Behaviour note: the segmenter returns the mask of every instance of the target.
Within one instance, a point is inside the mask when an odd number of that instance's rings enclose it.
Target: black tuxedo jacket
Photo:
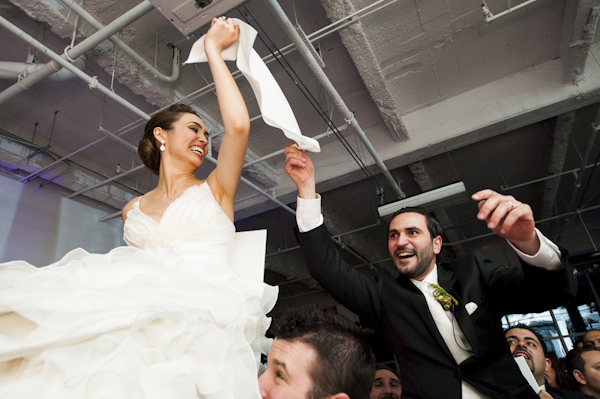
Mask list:
[[[438,265],[438,283],[458,300],[459,304],[453,311],[458,323],[474,352],[474,356],[457,365],[436,326],[421,291],[405,277],[393,278],[388,272],[379,270],[373,281],[356,271],[341,258],[326,229],[322,226],[298,236],[310,274],[340,303],[360,316],[362,320],[380,329],[397,358],[401,369],[403,398],[461,399],[461,380],[466,381],[477,389],[495,398],[539,398],[525,381],[510,353],[501,325],[501,317],[505,314],[538,312],[560,306],[575,297],[577,282],[566,262],[567,254],[563,253],[563,270],[549,271],[522,263],[521,267],[507,267],[493,264],[479,253]],[[464,307],[472,301],[478,308],[469,315]]]
[[[546,384],[547,388],[546,389],[549,394],[555,399],[595,399],[595,397],[584,394],[580,392],[567,390],[559,388],[555,388],[551,387]]]

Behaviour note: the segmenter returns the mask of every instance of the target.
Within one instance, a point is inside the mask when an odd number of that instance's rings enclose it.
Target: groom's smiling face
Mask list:
[[[421,280],[431,272],[435,263],[435,256],[440,252],[442,244],[442,238],[438,236],[432,239],[429,229],[428,230],[425,216],[419,213],[407,212],[396,216],[390,223],[388,233],[388,250],[393,261],[400,274],[413,279]]]

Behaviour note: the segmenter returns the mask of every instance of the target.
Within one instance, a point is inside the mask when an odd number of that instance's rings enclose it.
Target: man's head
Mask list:
[[[514,358],[521,356],[524,357],[536,381],[541,387],[545,382],[544,375],[551,367],[551,361],[547,358],[545,345],[540,335],[529,327],[524,325],[516,325],[506,330],[505,335]]]
[[[376,370],[369,399],[400,399],[402,391],[398,373],[393,369],[383,366],[379,366]]]
[[[600,330],[592,329],[594,330],[589,330],[583,337],[583,345],[586,346],[590,346],[598,348],[600,348]]]
[[[600,349],[593,346],[588,346],[581,348],[577,348],[568,352],[566,359],[566,367],[569,374],[572,375],[579,385],[580,391],[588,395],[600,397]]]
[[[436,261],[436,255],[440,253],[442,246],[442,230],[438,222],[420,208],[403,208],[395,214],[388,227],[388,249],[391,257],[399,273],[409,278],[421,280],[431,272]]]
[[[308,310],[291,311],[280,317],[275,319],[270,331],[274,335],[275,339],[267,358],[267,369],[259,379],[259,386],[262,399],[322,399],[326,398],[343,399],[368,399],[375,368],[375,359],[371,349],[357,327],[346,319],[332,312],[325,312],[314,309]]]

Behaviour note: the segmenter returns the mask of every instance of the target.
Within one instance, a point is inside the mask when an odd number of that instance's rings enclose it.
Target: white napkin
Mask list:
[[[320,147],[317,140],[302,135],[292,110],[280,87],[261,58],[252,47],[257,33],[251,26],[236,18],[232,18],[234,24],[240,26],[240,36],[237,42],[221,52],[224,60],[232,61],[236,60],[236,65],[249,82],[255,94],[264,120],[269,125],[281,129],[286,137],[296,142],[299,148],[305,151],[320,152]],[[204,35],[193,44],[189,57],[184,64],[202,62],[206,63],[207,59],[204,48]]]
[[[525,358],[521,356],[517,356],[519,357],[514,358],[521,372],[529,384],[536,393],[540,393],[539,392],[541,388],[538,385],[527,363]]]

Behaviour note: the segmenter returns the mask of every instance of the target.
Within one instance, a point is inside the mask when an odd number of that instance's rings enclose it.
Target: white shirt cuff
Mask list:
[[[318,193],[316,199],[305,199],[298,197],[297,198],[296,219],[299,231],[302,233],[307,232],[316,228],[323,224],[323,216],[321,212],[321,197]]]
[[[562,263],[560,250],[557,245],[546,237],[535,227],[535,231],[540,241],[540,247],[537,253],[533,255],[529,255],[524,253],[518,249],[509,241],[507,241],[521,259],[530,265],[550,270],[557,270],[561,268]]]

